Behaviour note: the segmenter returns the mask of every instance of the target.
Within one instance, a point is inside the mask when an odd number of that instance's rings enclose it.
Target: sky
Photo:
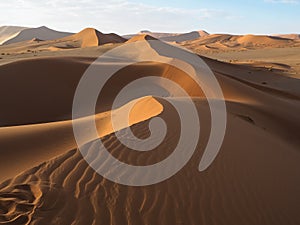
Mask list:
[[[32,27],[46,26],[53,29],[64,31],[77,32],[87,27],[92,27],[106,33],[112,32],[120,34],[127,34],[136,33],[142,30],[149,30],[155,32],[187,32],[197,30],[205,30],[210,33],[254,34],[300,33],[300,0],[204,0],[153,0],[149,1],[145,0],[71,0],[8,0],[6,1],[0,1],[0,26],[9,25]]]

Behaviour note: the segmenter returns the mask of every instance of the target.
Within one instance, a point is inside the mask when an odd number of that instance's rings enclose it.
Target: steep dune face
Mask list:
[[[81,47],[87,47],[103,45],[109,43],[122,43],[126,41],[127,40],[121,37],[116,34],[110,33],[112,34],[104,34],[95,29],[91,28],[86,28],[80,32],[70,37],[69,38],[69,39],[82,42],[81,43]]]
[[[34,59],[17,62],[1,66],[0,76],[1,84],[0,92],[2,96],[8,96],[5,98],[1,98],[1,105],[5,106],[1,112],[1,126],[18,125],[45,122],[51,122],[59,120],[67,119],[66,115],[70,115],[72,101],[76,87],[84,71],[88,66],[86,63],[70,59],[63,59],[47,58],[45,59]],[[22,111],[22,116],[18,115]],[[14,105],[10,103],[14,101]]]
[[[73,34],[71,33],[65,32],[61,32],[50,29],[44,26],[36,28],[30,28],[23,30],[20,32],[14,37],[4,42],[4,44],[10,44],[24,41],[31,40],[35,38],[37,38],[43,40],[50,40],[62,38]]]
[[[25,27],[11,26],[1,26],[0,29],[0,45],[13,38],[19,34],[22,30],[29,29]]]
[[[299,184],[300,159],[299,146],[299,121],[300,105],[299,80],[275,74],[270,71],[259,71],[246,65],[233,65],[203,58],[213,71],[220,84],[225,98],[227,110],[227,128],[223,144],[218,156],[208,170],[199,173],[198,167],[211,131],[211,113],[203,92],[184,71],[164,63],[148,62],[136,63],[120,70],[110,79],[101,91],[101,100],[97,102],[95,119],[98,133],[97,137],[87,135],[86,152],[80,153],[75,143],[70,119],[74,92],[83,73],[92,62],[94,58],[78,58],[63,57],[25,60],[1,66],[0,83],[1,96],[7,96],[7,99],[1,99],[3,108],[0,113],[3,125],[9,126],[0,128],[0,149],[1,153],[0,162],[1,171],[12,168],[10,174],[0,176],[3,182],[0,187],[1,222],[11,224],[113,224],[204,224],[208,225],[223,224],[263,225],[286,224],[296,225],[300,223],[298,212],[300,205]],[[121,107],[111,111],[112,102],[121,89],[132,81],[150,75],[166,78],[176,82],[189,94],[198,112],[201,128],[199,142],[191,159],[178,173],[163,182],[148,186],[138,187],[127,186],[112,182],[96,173],[84,160],[82,156],[93,156],[93,165],[107,166],[95,145],[100,138],[107,150],[117,159],[128,164],[141,166],[154,164],[168,157],[176,146],[181,135],[180,117],[169,101],[175,102],[183,108],[187,107],[187,100],[179,96],[175,97],[166,94],[164,98],[146,97],[138,100],[130,116],[130,129],[138,138],[145,139],[151,135],[149,124],[151,118],[159,117],[164,120],[168,129],[164,141],[151,151],[143,152],[135,151],[123,145],[117,138],[111,126],[111,115],[115,113],[121,116],[130,102]],[[152,37],[143,35],[129,40],[133,46],[131,51],[122,52],[122,57],[136,56],[141,60],[145,54],[154,58],[162,52],[154,49],[150,41]],[[106,68],[117,63],[109,58],[105,62],[96,64]],[[121,126],[117,129],[122,137],[129,138],[128,130]],[[126,171],[117,171],[119,167],[115,167],[109,172],[123,175]],[[253,37],[247,37],[240,42],[253,42]],[[92,117],[79,118],[83,123]],[[148,179],[150,172],[140,179]],[[90,43],[94,43],[95,39],[89,39]],[[188,145],[182,149],[188,150]],[[9,176],[13,178],[4,181]]]

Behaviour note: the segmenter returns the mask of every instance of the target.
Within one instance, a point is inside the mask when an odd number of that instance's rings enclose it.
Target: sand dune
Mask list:
[[[44,26],[36,28],[31,28],[25,29],[21,31],[14,37],[4,42],[3,44],[10,44],[24,41],[31,40],[35,38],[43,40],[50,40],[62,38],[68,36],[72,34],[72,33],[65,32],[61,32],[50,29]]]
[[[206,31],[200,30],[198,31],[194,31],[186,33],[162,33],[147,31],[142,31],[137,34],[133,35],[126,35],[122,37],[129,39],[137,35],[149,35],[157,39],[158,39],[169,42],[180,42],[192,40],[209,35]]]
[[[0,169],[3,171],[7,171],[7,173],[1,173],[0,180],[3,180],[13,176],[29,168],[33,165],[37,165],[49,159],[73,149],[77,147],[73,133],[71,120],[67,120],[63,121],[60,121],[28,125],[4,127],[0,128],[0,144],[1,148],[0,151],[1,157],[0,162]],[[86,141],[87,143],[114,132],[125,128],[121,122],[116,121],[116,124],[120,124],[120,126],[115,126],[113,130],[111,119],[113,115],[125,113],[126,107],[133,107],[129,123],[132,125],[160,114],[162,110],[161,104],[152,97],[146,97],[132,101],[117,109],[110,111],[99,113],[94,117],[99,128],[98,133],[99,137],[87,136]],[[94,119],[91,117],[87,117],[81,118],[76,122],[83,124]],[[11,148],[11,152],[7,150]],[[13,160],[17,158],[17,162]]]
[[[298,190],[299,152],[280,138],[276,138],[268,133],[269,126],[265,130],[259,127],[259,121],[263,121],[268,118],[262,114],[250,114],[255,122],[250,122],[238,114],[252,106],[248,105],[229,103],[230,112],[228,132],[220,154],[212,167],[204,173],[197,172],[197,166],[204,147],[200,144],[192,159],[184,169],[167,181],[146,187],[133,187],[120,185],[109,181],[98,175],[87,164],[77,150],[72,150],[56,158],[29,170],[2,184],[0,194],[4,213],[2,218],[4,222],[26,223],[31,222],[38,224],[50,223],[71,224],[75,222],[79,224],[122,224],[126,222],[130,224],[174,224],[180,221],[190,224],[281,224],[287,221],[290,225],[299,223],[297,208],[299,204]],[[176,117],[167,105],[163,104],[165,109],[161,115],[168,123],[170,127],[168,135],[163,145],[153,152],[139,155],[119,144],[114,135],[104,136],[103,141],[110,150],[112,154],[120,160],[130,163],[140,165],[156,162],[167,156],[178,134],[179,127],[174,122]],[[196,100],[199,112],[203,115],[202,127],[203,136],[202,143],[205,143],[209,129],[208,121],[204,118],[210,114],[206,104]],[[141,138],[148,136],[147,121],[132,126],[133,131]],[[90,142],[90,151],[94,151]],[[239,140],[234,136],[239,133]],[[9,208],[15,209],[10,211],[4,211]],[[23,198],[29,199],[24,203]]]
[[[138,41],[153,40],[159,40],[150,35],[146,34],[139,34],[141,35],[137,35],[128,40],[127,43],[132,43]]]
[[[96,47],[108,44],[121,44],[127,40],[115,34],[104,34],[96,30],[97,29],[87,28],[76,34],[72,35],[62,38],[51,40],[45,41],[38,38],[33,38],[29,40],[10,44],[0,46],[0,60],[4,58],[9,58],[8,62],[11,61],[15,61],[16,59],[23,58],[33,57],[37,55],[37,53],[43,53],[47,56],[52,56],[52,54],[47,54],[47,52],[63,51],[67,50],[68,52],[60,54],[58,55],[63,56],[70,53],[69,49],[70,50],[76,49],[80,50],[73,54],[73,56],[83,55],[81,49],[88,47]]]
[[[1,112],[1,126],[21,125],[44,122],[51,122],[70,118],[70,113],[72,105],[72,101],[76,86],[88,64],[75,59],[53,58],[42,58],[40,59],[30,59],[1,66],[0,77],[1,89],[0,87],[1,96],[7,96],[7,98],[1,98],[1,105],[5,106]],[[32,108],[35,108],[39,106],[39,110],[33,111]],[[22,112],[22,116],[18,116],[20,112]],[[11,101],[16,103],[10,104]],[[16,83],[16,80],[21,81]],[[37,93],[40,93],[38,98]]]
[[[67,120],[71,119],[72,107],[74,94],[79,81],[89,64],[93,62],[95,58],[77,58],[62,57],[33,59],[19,61],[1,66],[0,79],[0,94],[8,98],[1,98],[0,104],[4,106],[0,113],[2,119],[1,126],[10,126],[50,122]],[[107,86],[103,91],[104,99],[97,106],[96,112],[102,112],[110,109],[111,99],[120,89],[124,85],[137,78],[138,75],[132,74],[127,76],[123,75],[123,79],[115,81],[114,86],[114,90]],[[155,63],[146,63],[141,66],[137,64],[129,67],[126,70],[128,74],[135,70],[143,72],[152,71],[156,73],[160,76],[164,73],[164,69],[167,65]],[[16,85],[15,80],[22,81]],[[36,106],[40,110],[33,111]],[[22,116],[19,116],[19,112],[22,112]],[[16,104],[9,104],[13,101]],[[110,66],[104,64],[103,67]],[[35,95],[39,92],[39,96]],[[35,70],[30,69],[35,67]]]
[[[166,33],[152,32],[147,30],[143,30],[137,33],[138,34],[133,34],[123,35],[124,38],[129,39],[133,38],[134,36],[141,35],[149,35],[158,39],[165,37],[174,36],[176,36],[180,34],[181,33]]]
[[[295,40],[296,40],[300,39],[300,34],[279,34],[275,35],[272,35],[272,36],[284,38]]]
[[[166,37],[175,36],[179,35],[181,33],[167,33],[157,32],[153,32],[146,30],[142,30],[144,31],[140,31],[138,34],[138,35],[141,34],[147,34],[152,36],[158,39]]]
[[[75,143],[70,120],[74,93],[78,83],[87,67],[94,61],[95,57],[40,57],[37,51],[37,57],[5,64],[0,67],[0,83],[1,102],[0,152],[0,169],[8,172],[0,176],[0,222],[6,224],[132,224],[204,224],[208,225],[219,224],[267,225],[282,224],[298,225],[300,221],[298,211],[300,204],[299,185],[300,157],[299,146],[300,80],[283,75],[284,65],[278,65],[278,71],[266,70],[246,64],[233,64],[202,57],[213,71],[222,88],[228,113],[227,131],[220,153],[212,165],[204,172],[198,172],[198,166],[210,133],[211,113],[203,92],[190,77],[181,70],[167,64],[148,61],[131,65],[117,72],[104,87],[96,107],[97,138],[86,133],[86,156],[93,156],[93,163],[101,162],[101,156],[93,146],[99,137],[113,156],[123,162],[133,165],[149,165],[163,160],[172,152],[180,137],[180,123],[178,114],[168,101],[173,101],[185,108],[187,102],[185,98],[167,95],[163,98],[149,96],[126,104],[122,107],[111,110],[112,102],[121,89],[132,81],[145,76],[151,75],[170,79],[180,85],[191,97],[200,116],[201,132],[196,151],[186,166],[171,178],[161,183],[142,187],[132,187],[114,183],[97,174],[84,160]],[[137,137],[144,139],[150,135],[149,124],[151,118],[160,116],[166,123],[168,131],[163,142],[152,151],[138,152],[123,146],[112,131],[111,117],[113,113],[120,115],[131,104],[136,104],[130,115],[130,129]],[[271,46],[289,45],[292,41],[288,39],[248,36],[215,35],[201,38],[191,44],[212,42],[221,48],[233,42],[237,45],[247,48],[260,41]],[[144,34],[132,38],[128,42],[133,44],[132,50],[121,54],[124,58],[135,55],[142,59],[144,54],[155,56],[160,55],[149,42],[138,44],[143,40],[153,40],[151,36]],[[65,38],[84,46],[99,44],[99,33],[89,29],[78,34]],[[109,58],[98,65],[106,68],[113,66],[116,62]],[[117,128],[123,137],[128,137],[128,131],[123,125]],[[98,48],[86,48],[90,55],[97,53]],[[87,116],[79,119],[83,123],[91,118]],[[148,175],[140,179],[146,179]]]
[[[1,26],[0,29],[0,45],[13,38],[19,34],[22,30],[27,29],[29,29],[25,27],[11,26]]]
[[[161,40],[171,42],[180,42],[192,40],[209,35],[206,31],[195,31],[191,32],[182,34],[175,35],[173,36],[169,36],[161,38]]]
[[[260,49],[265,48],[278,48],[291,46],[291,47],[300,45],[298,41],[285,38],[269,36],[259,35],[240,35],[218,34],[212,34],[196,40],[188,41],[183,43],[183,46],[196,50],[209,50],[213,51],[228,50],[232,49],[235,50]]]
[[[81,47],[87,47],[103,45],[109,43],[122,43],[126,41],[127,40],[121,37],[116,34],[110,33],[112,34],[104,34],[95,29],[91,28],[86,28],[80,32],[70,37],[66,38],[66,40],[70,40],[79,41],[81,42]]]
[[[300,44],[299,40],[286,38],[260,35],[259,36],[253,35],[246,35],[242,36],[225,34],[214,34],[199,39],[180,43],[181,45],[198,53],[199,54],[222,61],[229,62],[235,64],[245,64],[250,65],[260,71],[270,70],[272,72],[286,76],[300,79],[300,66],[298,58],[300,50]]]

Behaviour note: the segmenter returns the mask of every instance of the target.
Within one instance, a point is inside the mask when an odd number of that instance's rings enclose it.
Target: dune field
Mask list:
[[[105,34],[93,28],[87,28],[77,33],[57,32],[46,27],[34,28],[13,27],[0,29],[0,142],[0,224],[11,224],[112,225],[134,224],[161,225],[217,225],[277,225],[300,225],[299,209],[300,205],[300,132],[300,60],[300,42],[296,35],[266,36],[248,35],[210,34],[204,31],[176,34],[143,31],[135,35],[121,36],[113,33]],[[187,164],[173,176],[161,182],[143,186],[130,186],[111,181],[96,172],[84,159],[90,157],[94,164],[104,168],[107,163],[93,146],[100,140],[113,157],[129,165],[142,166],[154,164],[167,158],[178,144],[181,134],[180,116],[170,101],[183,108],[188,107],[189,102],[183,94],[175,96],[168,92],[163,97],[145,94],[113,107],[114,100],[122,88],[133,81],[149,75],[174,81],[186,91],[199,116],[200,128],[196,149]],[[198,167],[210,136],[212,119],[211,110],[204,92],[183,70],[168,64],[154,60],[162,56],[166,61],[175,61],[156,49],[151,41],[157,42],[163,47],[196,54],[209,66],[220,85],[226,106],[227,125],[223,143],[216,158],[206,170],[199,172]],[[76,89],[83,75],[99,56],[126,44],[131,44],[131,50],[120,55],[120,61],[107,57],[104,62],[96,63],[95,67],[107,69],[120,65],[133,56],[141,60],[153,56],[153,61],[136,62],[118,71],[105,85],[95,106],[95,114],[74,119],[79,124],[95,120],[97,135],[93,135],[87,130],[83,138],[85,153],[79,151],[73,128],[72,108]],[[160,118],[165,121],[167,132],[162,142],[150,151],[139,152],[126,146],[118,139],[116,132],[124,138],[130,138],[129,129],[137,138],[144,139],[151,136],[150,124],[153,118]],[[128,124],[124,124],[126,109],[133,107],[130,113]],[[183,155],[191,146],[187,145],[181,150]],[[118,173],[118,167],[113,167],[109,173]],[[146,180],[154,174],[147,174],[139,180]],[[152,142],[157,141],[162,134],[158,132]],[[117,126],[112,125],[112,118],[117,118]],[[223,99],[212,99],[219,102]]]

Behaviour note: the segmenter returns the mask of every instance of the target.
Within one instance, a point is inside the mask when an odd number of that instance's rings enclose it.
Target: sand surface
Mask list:
[[[2,43],[5,44],[10,44],[19,42],[26,41],[34,39],[45,40],[50,40],[62,38],[68,36],[72,34],[73,33],[66,32],[62,32],[50,29],[50,28],[43,26],[41,27],[36,28],[32,28],[22,29],[17,35]]]
[[[0,65],[9,62],[14,62],[19,59],[46,56],[74,56],[78,57],[79,56],[96,57],[105,50],[105,48],[109,49],[113,46],[108,45],[113,44],[123,43],[127,41],[127,39],[125,39],[116,34],[104,34],[95,29],[91,28],[87,28],[75,34],[66,36],[64,33],[62,38],[54,39],[53,40],[36,38],[37,37],[33,36],[29,39],[22,40],[8,44],[0,45]],[[105,46],[106,46],[98,51],[94,49],[94,48],[100,46]],[[88,49],[87,47],[93,48],[92,49]],[[28,31],[29,29],[23,30]]]
[[[163,33],[147,31],[142,31],[137,34],[125,35],[122,37],[129,39],[135,36],[140,35],[149,35],[155,38],[159,39],[163,41],[172,42],[181,42],[193,40],[202,37],[209,35],[206,31],[202,30],[198,30],[200,31],[194,31],[186,33]]]
[[[299,140],[300,84],[297,62],[299,55],[298,43],[290,39],[278,39],[265,36],[221,37],[217,35],[204,37],[204,42],[216,39],[212,45],[220,47],[219,51],[204,52],[202,58],[213,71],[220,84],[225,98],[227,110],[227,130],[219,155],[207,170],[199,173],[198,166],[209,137],[211,116],[207,101],[201,89],[181,70],[163,63],[153,62],[136,63],[119,71],[102,90],[103,99],[97,102],[95,119],[98,133],[97,137],[87,134],[85,138],[88,154],[93,154],[95,142],[100,139],[115,158],[132,165],[149,165],[165,159],[177,144],[180,134],[180,123],[178,115],[168,101],[173,101],[185,108],[187,102],[186,98],[167,96],[161,98],[150,96],[136,99],[111,110],[112,102],[121,88],[133,80],[151,74],[172,80],[183,87],[191,97],[200,116],[201,131],[196,151],[185,167],[168,180],[149,186],[135,187],[118,184],[104,178],[95,172],[83,158],[77,147],[72,130],[72,106],[74,94],[79,81],[90,64],[101,54],[122,44],[125,40],[115,35],[105,35],[93,29],[87,29],[77,34],[59,39],[46,42],[35,40],[0,46],[0,69],[1,110],[0,115],[0,224],[105,224],[150,224],[194,224],[217,225],[239,224],[248,225],[300,224],[299,210],[300,206],[300,163]],[[122,115],[129,105],[134,105],[129,123],[132,132],[141,139],[150,136],[149,125],[151,118],[158,117],[164,119],[168,128],[164,141],[152,151],[138,152],[127,148],[117,139],[112,126],[111,115]],[[154,54],[159,54],[147,43],[141,49],[138,44],[129,54]],[[202,52],[200,40],[182,44],[197,52]],[[128,137],[128,130],[121,120],[117,128],[123,137]],[[246,50],[236,51],[239,47],[224,47],[224,41],[229,39]],[[129,43],[154,39],[144,34],[131,39]],[[88,116],[77,119],[81,124],[94,118]],[[100,66],[111,67],[115,62],[109,60]],[[101,161],[101,154],[96,156],[94,162]]]
[[[285,38],[292,39],[300,39],[300,35],[298,34],[279,34],[275,35],[272,35],[272,36]]]
[[[190,41],[179,43],[181,45],[194,51],[201,55],[221,61],[228,62],[234,64],[241,64],[248,65],[261,71],[268,70],[282,75],[296,78],[300,78],[300,63],[299,59],[300,53],[300,44],[299,39],[293,37],[295,35],[282,35],[277,37],[273,36],[263,36],[247,35],[243,36],[223,34],[213,34],[205,37]]]
[[[0,29],[0,45],[1,45],[7,41],[13,38],[18,35],[21,31],[27,29],[26,27],[10,26],[1,26]]]
[[[232,51],[237,50],[262,49],[267,48],[277,48],[296,47],[300,45],[299,39],[292,39],[280,37],[261,35],[240,35],[218,34],[211,34],[200,38],[182,43],[184,47],[190,48],[196,50],[202,50],[213,51],[228,50]]]

